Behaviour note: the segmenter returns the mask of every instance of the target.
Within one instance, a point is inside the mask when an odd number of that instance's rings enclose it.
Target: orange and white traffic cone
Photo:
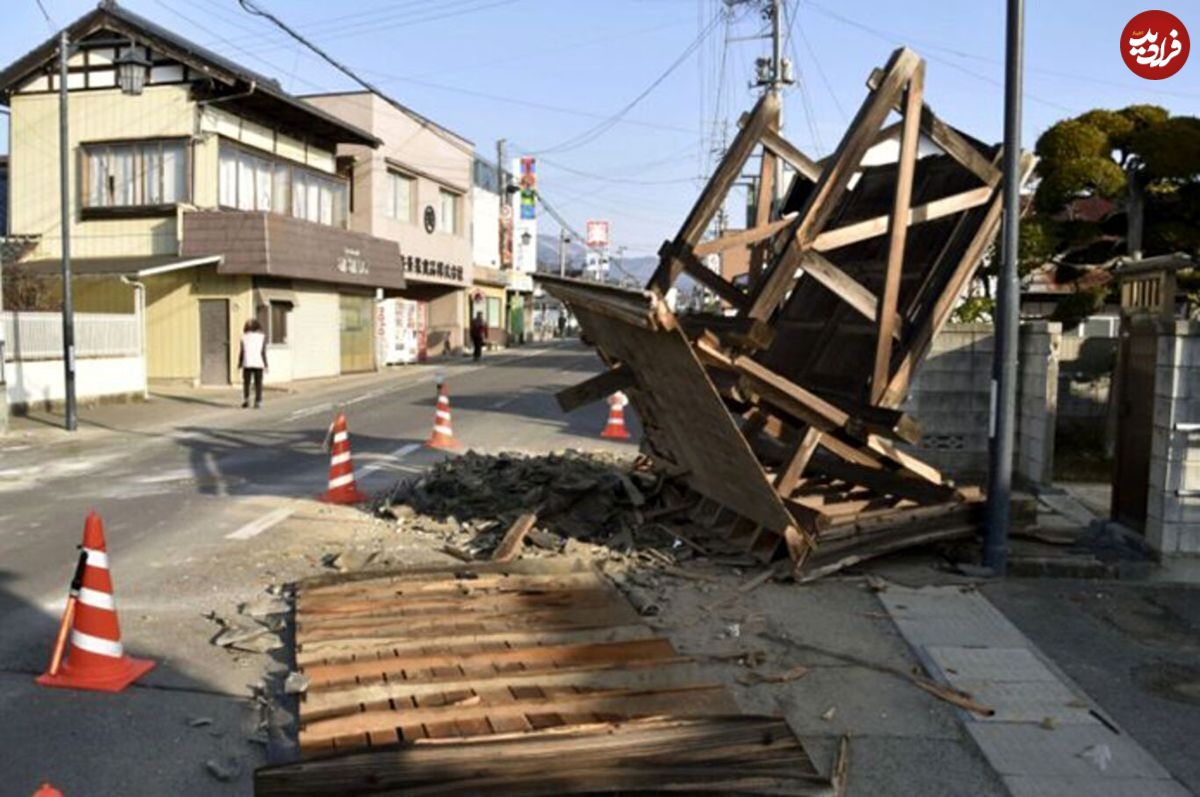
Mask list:
[[[33,793],[32,797],[64,797],[63,793],[48,783],[44,782],[37,791]]]
[[[86,559],[78,595],[71,598],[75,606],[67,660],[59,667],[56,662],[48,672],[38,677],[35,682],[44,686],[83,689],[108,692],[120,692],[155,666],[154,661],[135,659],[125,654],[120,639],[120,635],[101,517],[93,511],[86,519],[82,546]]]
[[[610,407],[607,424],[601,434],[602,438],[619,439],[629,439],[630,437],[625,425],[624,408],[628,401],[624,393],[619,391],[611,396],[608,400]]]
[[[318,500],[328,503],[339,504],[353,504],[366,501],[370,498],[358,490],[354,475],[347,423],[344,413],[339,412],[331,428],[332,434],[331,457],[327,491],[319,496]]]
[[[461,447],[461,443],[455,439],[452,427],[451,412],[448,394],[444,384],[440,384],[438,388],[438,395],[433,428],[430,438],[426,442],[426,447],[444,449],[456,449]]]

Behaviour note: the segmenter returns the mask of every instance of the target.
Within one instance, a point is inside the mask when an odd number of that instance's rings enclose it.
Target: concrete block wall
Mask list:
[[[922,427],[922,442],[908,449],[961,483],[981,483],[987,474],[990,419],[991,373],[995,331],[990,324],[951,324],[936,337],[902,408],[916,418]],[[1053,467],[1055,418],[1058,390],[1058,356],[1061,340],[1061,325],[1042,322],[1022,324],[1020,350],[1021,367],[1019,377],[1016,477],[1028,483],[1049,483]]]
[[[1200,425],[1200,323],[1184,321],[1163,322],[1158,340],[1146,534],[1149,544],[1163,556],[1200,555],[1200,431],[1189,428]]]

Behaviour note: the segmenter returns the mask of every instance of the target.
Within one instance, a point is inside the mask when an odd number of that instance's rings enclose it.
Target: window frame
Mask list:
[[[82,141],[77,145],[76,152],[79,165],[78,173],[80,178],[76,191],[79,202],[81,219],[134,218],[171,216],[175,214],[179,205],[191,204],[193,196],[194,154],[191,139],[187,136],[155,136],[157,137],[109,139]],[[135,202],[131,204],[117,204],[91,205],[92,169],[92,155],[99,150],[106,150],[108,154],[120,147],[132,147],[134,195]],[[167,175],[165,167],[165,145],[180,144],[184,162],[180,195],[174,202],[136,202],[137,195],[145,192],[144,179],[146,174],[145,153],[148,147],[156,144],[158,157],[158,190],[160,198],[164,195]]]
[[[411,225],[416,223],[416,206],[420,203],[416,201],[418,181],[417,176],[389,165],[387,169],[388,189],[388,205],[385,205],[384,214],[387,218]],[[408,212],[406,217],[397,216],[398,206],[396,202],[396,186],[401,180],[408,185]],[[390,205],[391,212],[387,211]]]
[[[350,224],[351,179],[337,173],[329,173],[224,136],[218,136],[217,176],[217,207],[223,210],[250,212],[264,212],[340,229],[349,229]],[[272,167],[270,210],[257,209],[248,210],[222,202],[221,164],[223,152],[226,148],[239,154],[271,163]],[[315,182],[317,190],[315,218],[309,218],[307,211],[309,207],[308,196],[304,197],[305,214],[296,214],[297,185],[302,186],[306,192],[310,182]],[[280,165],[288,171],[285,207],[281,209],[274,207],[278,192],[276,183]],[[335,201],[340,192],[341,202],[334,201],[331,205],[330,222],[322,221],[322,183],[326,184],[327,192]],[[239,184],[233,187],[235,198],[240,190],[241,169],[234,169]]]
[[[439,186],[439,205],[438,218],[440,230],[446,234],[456,237],[461,237],[463,232],[462,216],[463,198],[461,193],[449,189],[443,186]],[[445,209],[445,199],[448,197],[452,199],[453,214],[451,220],[451,224],[447,224]]]

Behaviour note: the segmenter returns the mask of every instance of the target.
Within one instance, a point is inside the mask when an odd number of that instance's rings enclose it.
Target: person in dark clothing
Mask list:
[[[477,313],[471,322],[470,329],[470,337],[473,347],[473,359],[476,361],[480,360],[484,343],[487,339],[487,325],[482,313]]]
[[[557,336],[561,338],[565,337],[566,321],[566,317],[565,312],[560,311],[557,318]]]
[[[251,382],[253,382],[255,393],[255,409],[262,407],[263,375],[268,366],[267,359],[267,341],[260,322],[252,318],[244,324],[241,340],[238,364],[243,376],[243,408],[249,407]]]

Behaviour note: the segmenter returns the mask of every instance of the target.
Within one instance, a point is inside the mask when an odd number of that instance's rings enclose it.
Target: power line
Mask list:
[[[270,21],[297,41],[321,57],[321,58],[366,89],[379,97],[402,113],[411,117],[428,130],[457,148],[473,156],[475,148],[462,142],[458,138],[447,133],[429,119],[413,111],[385,94],[345,65],[295,31],[277,17],[261,8],[252,0],[238,0],[242,8],[253,15],[262,17]],[[498,4],[515,2],[515,0],[502,0]]]
[[[713,19],[670,66],[633,99],[612,116],[577,135],[552,146],[544,148],[534,153],[540,155],[546,153],[563,152],[583,146],[607,132],[672,74],[677,68],[685,62],[715,28],[721,14],[716,14]]]
[[[57,29],[42,0],[35,0],[36,4],[42,15],[47,25],[52,33]]]

